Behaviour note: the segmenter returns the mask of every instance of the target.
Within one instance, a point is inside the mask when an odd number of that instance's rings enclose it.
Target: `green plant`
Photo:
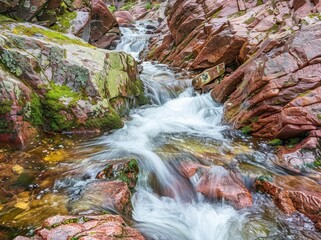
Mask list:
[[[283,143],[284,142],[280,139],[272,139],[274,140],[270,140],[268,143],[268,145],[273,146],[281,146]]]
[[[245,134],[250,134],[253,130],[251,126],[249,124],[248,126],[244,126],[241,130],[242,133]]]
[[[111,13],[114,13],[116,10],[116,6],[114,5],[110,5],[108,8]]]
[[[149,10],[153,8],[153,5],[150,1],[146,3],[145,8],[147,10]]]

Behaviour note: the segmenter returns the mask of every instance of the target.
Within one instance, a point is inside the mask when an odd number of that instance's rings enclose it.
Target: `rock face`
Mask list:
[[[320,47],[321,21],[321,1],[302,1],[298,0],[288,1],[203,1],[192,0],[188,1],[177,0],[173,6],[167,19],[159,28],[159,34],[152,41],[148,58],[156,59],[174,66],[186,67],[193,70],[206,70],[194,80],[194,86],[204,92],[212,90],[212,96],[214,100],[225,103],[225,120],[236,128],[257,137],[272,139],[278,138],[285,139],[296,137],[309,137],[314,138],[320,136],[321,117],[320,106],[320,61],[321,51]],[[223,63],[225,67],[224,73],[214,70]],[[208,72],[214,72],[213,77],[209,76]],[[200,76],[204,76],[203,82]]]
[[[130,56],[124,53],[111,52],[93,47],[80,39],[69,35],[61,34],[33,24],[5,22],[1,24],[0,47],[0,135],[1,142],[15,143],[19,146],[24,146],[38,130],[54,131],[58,132],[69,131],[107,130],[122,127],[122,122],[120,116],[128,111],[127,104],[134,106],[144,101],[143,86],[139,78],[135,60]]]
[[[291,214],[297,211],[307,216],[314,222],[317,229],[321,230],[321,196],[320,185],[309,179],[304,177],[296,176],[279,176],[272,181],[271,179],[260,178],[256,180],[256,188],[260,191],[269,194],[273,199],[276,205],[283,211],[288,214]],[[313,190],[311,191],[305,189],[307,189]]]
[[[42,227],[36,230],[35,236],[31,238],[19,236],[14,239],[17,240],[65,240],[72,239],[87,240],[92,239],[107,240],[115,240],[119,239],[130,240],[144,240],[145,238],[136,230],[128,226],[120,216],[110,215],[104,215],[94,216],[90,215],[78,216],[62,216],[58,215],[48,219],[44,222]]]
[[[18,20],[22,20],[36,23],[41,25],[63,33],[69,33],[81,37],[86,41],[95,46],[105,48],[109,46],[114,41],[119,39],[119,31],[117,21],[102,0],[78,0],[74,1],[52,0],[30,0],[26,1],[11,1],[11,4],[6,1],[0,1],[0,12],[10,16]]]

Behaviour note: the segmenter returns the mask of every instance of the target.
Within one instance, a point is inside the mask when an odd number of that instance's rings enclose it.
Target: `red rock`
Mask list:
[[[196,187],[196,191],[203,193],[207,197],[211,199],[223,199],[231,203],[238,208],[244,208],[252,206],[252,197],[250,193],[243,184],[236,176],[234,173],[228,171],[222,167],[217,166],[212,168],[201,177]]]
[[[126,183],[117,180],[115,181],[104,181],[100,180],[89,184],[82,193],[80,200],[76,203],[76,207],[78,211],[83,211],[89,209],[81,209],[86,206],[86,204],[90,203],[89,208],[92,204],[92,207],[97,206],[112,210],[129,215],[131,214],[131,207],[130,198],[131,194],[129,189]]]
[[[95,45],[95,43],[111,29],[115,26],[117,26],[117,21],[109,10],[107,6],[100,0],[91,0],[92,6],[92,11],[90,27],[91,29],[90,37],[90,41],[89,42],[94,45]]]
[[[134,17],[129,13],[131,12],[125,11],[116,11],[114,14],[115,17],[117,21],[120,26],[129,26],[135,22],[135,21]]]
[[[197,89],[202,87],[205,85],[210,83],[223,74],[224,74],[225,70],[225,64],[223,63],[220,64],[212,68],[206,70],[200,74],[195,77],[192,82],[194,87],[195,88]]]
[[[291,214],[297,211],[307,216],[314,222],[316,227],[321,230],[320,228],[321,224],[321,219],[320,215],[321,207],[321,196],[320,185],[316,183],[308,178],[299,176],[277,176],[273,182],[257,180],[256,183],[256,188],[260,191],[269,194],[273,199],[276,205],[283,211],[288,214]]]
[[[18,5],[15,10],[12,14],[15,18],[21,19],[27,21],[31,20],[36,14],[38,14],[41,9],[48,1],[49,0],[28,0],[23,3]]]
[[[85,215],[83,216],[55,216],[46,220],[46,223],[43,227],[36,230],[36,234],[33,238],[28,238],[19,236],[14,239],[17,240],[66,240],[76,238],[74,239],[91,240],[115,240],[119,239],[134,240],[144,240],[145,238],[136,230],[128,226],[120,216],[116,215]],[[55,224],[48,224],[53,223]]]

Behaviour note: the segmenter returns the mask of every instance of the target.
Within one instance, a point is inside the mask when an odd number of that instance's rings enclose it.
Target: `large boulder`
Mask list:
[[[43,223],[42,227],[36,230],[35,236],[30,238],[26,237],[19,236],[14,239],[17,240],[67,240],[72,239],[87,240],[91,239],[100,240],[115,240],[119,239],[128,240],[144,240],[145,238],[136,230],[128,226],[125,222],[120,216],[114,215],[100,215],[68,216],[58,215],[48,219]]]
[[[135,61],[131,56],[124,53],[111,52],[93,47],[80,39],[71,35],[66,35],[35,25],[27,23],[12,23],[8,22],[1,25],[0,46],[0,106],[0,136],[1,142],[15,143],[20,146],[24,146],[38,130],[54,131],[59,132],[65,131],[70,132],[94,130],[107,130],[122,127],[122,121],[120,116],[128,111],[127,106],[134,106],[144,102],[143,85],[139,78]]]
[[[12,3],[8,3],[8,1],[0,1],[0,12],[8,15],[20,21],[21,20],[39,24],[43,26],[49,27],[53,30],[59,31],[63,33],[69,33],[80,37],[95,46],[103,48],[109,47],[112,43],[119,40],[120,33],[116,19],[109,10],[105,3],[101,0],[92,0],[88,1],[84,0],[69,1],[57,0],[42,0],[40,1],[32,0],[26,1],[12,1]]]

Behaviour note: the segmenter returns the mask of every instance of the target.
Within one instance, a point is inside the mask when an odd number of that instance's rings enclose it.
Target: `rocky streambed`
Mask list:
[[[0,155],[0,239],[158,239],[189,240],[220,239],[320,239],[321,210],[320,165],[318,142],[318,105],[318,57],[319,1],[176,1],[163,2],[111,3],[99,1],[43,1],[33,14],[23,15],[20,3],[0,1],[7,16],[1,18],[0,59],[1,120],[0,131],[1,146]],[[61,21],[70,13],[72,20],[66,29]],[[122,33],[121,41],[115,45],[115,32]],[[114,6],[123,10],[112,14]],[[99,49],[108,46],[118,51]],[[87,21],[80,21],[80,17],[87,15]],[[30,22],[15,21],[18,17]],[[54,6],[60,11],[48,11]]]

